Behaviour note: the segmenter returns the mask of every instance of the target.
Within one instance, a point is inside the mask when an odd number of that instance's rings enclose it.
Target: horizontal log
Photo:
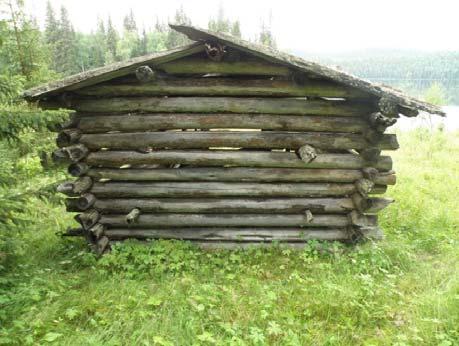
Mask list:
[[[79,141],[91,150],[102,148],[118,149],[120,150],[135,149],[147,147],[156,148],[185,149],[200,149],[212,147],[225,147],[259,149],[286,148],[291,149],[297,149],[306,144],[322,149],[362,149],[368,147],[368,143],[361,135],[348,133],[317,133],[313,132],[305,133],[270,132],[213,132],[150,132],[95,134],[83,134]],[[392,134],[387,134],[382,137],[378,147],[385,150],[393,150],[398,148],[396,136]]]
[[[349,233],[346,229],[334,228],[328,229],[314,229],[306,228],[302,229],[294,228],[237,228],[225,227],[223,228],[195,229],[191,228],[165,229],[133,229],[119,228],[106,230],[105,235],[109,238],[115,240],[130,238],[147,239],[149,238],[154,239],[172,239],[195,240],[220,241],[226,241],[245,242],[249,241],[260,242],[266,242],[277,241],[284,242],[288,241],[295,242],[302,242],[313,239],[318,240],[349,240]]]
[[[254,79],[249,79],[221,78],[215,77],[213,78],[181,78],[157,79],[152,82],[144,84],[133,83],[127,84],[111,84],[107,83],[80,89],[75,91],[76,94],[88,96],[100,96],[104,97],[123,96],[208,96],[240,96],[295,97],[307,97],[354,98],[365,98],[369,95],[357,90],[334,83],[323,81],[310,81],[304,85],[300,85],[288,80]]]
[[[249,98],[227,97],[133,97],[117,97],[119,98],[93,99],[74,99],[70,105],[72,109],[82,112],[107,113],[142,112],[152,112],[159,113],[163,112],[180,113],[242,113],[265,114],[287,114],[310,115],[351,116],[361,116],[369,114],[375,109],[371,104],[360,102],[322,100],[312,100],[289,98]]]
[[[283,131],[344,132],[362,133],[368,129],[368,124],[363,118],[359,117],[317,116],[254,114],[194,114],[190,113],[174,114],[163,114],[159,113],[144,115],[119,115],[85,116],[80,118],[78,128],[85,133],[100,133],[113,131],[128,132],[161,130],[182,129],[203,129],[216,128],[221,129],[225,128],[236,129],[258,129]]]
[[[88,190],[89,190],[93,183],[91,178],[87,176],[83,177],[82,177],[77,180],[73,182],[65,182],[59,185],[57,189],[58,192],[65,194],[68,196],[77,196]]]
[[[129,181],[223,181],[246,182],[353,182],[364,177],[362,170],[324,169],[279,168],[189,168],[188,167],[175,169],[160,168],[148,169],[125,169],[93,168],[89,169],[86,174],[96,180],[103,179]],[[381,185],[395,185],[395,174],[383,175],[377,174],[374,179],[375,183]]]
[[[320,154],[316,159],[309,163],[302,161],[295,153],[287,152],[238,151],[226,150],[220,150],[198,151],[193,150],[183,151],[165,150],[146,153],[142,153],[131,151],[102,151],[90,153],[86,159],[86,163],[93,166],[116,167],[120,167],[127,164],[131,165],[170,164],[176,164],[200,166],[231,166],[254,167],[274,167],[297,168],[315,168],[360,169],[366,166],[366,161],[358,155],[350,154]],[[392,169],[392,159],[388,156],[381,156],[372,166],[380,170],[385,171]]]
[[[177,227],[217,227],[221,226],[226,227],[345,227],[351,224],[347,215],[339,215],[319,214],[314,216],[311,221],[305,214],[278,214],[280,215],[272,214],[140,214],[135,223],[128,224],[125,215],[102,215],[99,222],[105,225],[109,228],[118,227],[127,227],[128,225],[132,228],[149,228],[162,227],[166,228]]]
[[[277,65],[262,61],[247,61],[225,62],[224,61],[216,62],[209,60],[205,60],[201,58],[191,58],[187,59],[182,59],[169,62],[155,66],[155,69],[159,69],[169,74],[216,74],[239,75],[254,75],[277,76],[289,76],[291,73],[288,67],[280,65]]]
[[[98,197],[193,197],[219,197],[228,196],[235,197],[239,196],[266,197],[272,196],[279,197],[305,197],[328,196],[340,196],[352,194],[356,191],[354,184],[338,183],[237,183],[211,182],[198,182],[194,183],[184,182],[174,182],[170,183],[164,182],[116,182],[98,183],[93,184],[91,192]],[[376,186],[372,189],[372,193],[383,193],[386,187]]]
[[[184,198],[176,199],[172,198],[126,199],[115,198],[113,199],[97,199],[93,207],[97,210],[104,214],[112,213],[116,214],[127,213],[133,209],[138,207],[142,212],[149,213],[217,213],[283,213],[287,214],[298,213],[302,213],[306,210],[310,210],[313,214],[328,213],[346,214],[355,208],[350,198],[277,198],[273,199],[261,198],[209,198],[205,199],[201,198]]]

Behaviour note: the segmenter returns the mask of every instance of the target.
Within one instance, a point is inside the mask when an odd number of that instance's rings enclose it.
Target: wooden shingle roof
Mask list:
[[[24,97],[30,100],[35,100],[58,94],[65,91],[69,91],[92,85],[128,74],[134,72],[137,67],[150,63],[157,64],[177,59],[204,50],[204,43],[215,42],[250,54],[271,62],[287,66],[295,70],[326,79],[363,91],[378,97],[386,99],[408,110],[402,113],[407,115],[411,114],[416,115],[418,111],[424,111],[432,114],[445,115],[441,108],[406,95],[400,91],[387,86],[370,82],[342,71],[275,50],[271,48],[253,43],[227,35],[213,32],[192,26],[178,25],[169,25],[173,29],[182,33],[195,42],[193,44],[167,51],[156,53],[109,65],[78,74],[28,90],[24,93]]]

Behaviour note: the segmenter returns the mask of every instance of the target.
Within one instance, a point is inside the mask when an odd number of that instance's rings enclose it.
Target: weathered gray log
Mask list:
[[[89,229],[89,233],[90,231],[96,239],[97,239],[101,238],[104,234],[105,230],[105,226],[103,224],[99,223],[98,223],[94,225]]]
[[[351,223],[347,215],[340,215],[318,214],[311,220],[304,214],[235,214],[168,214],[141,214],[135,223],[128,223],[126,219],[125,215],[102,215],[99,222],[111,228],[116,227],[125,227],[128,225],[133,228],[149,228],[162,227],[166,228],[177,227],[282,227],[345,227]]]
[[[172,114],[159,114],[139,115],[86,116],[81,118],[78,126],[81,131],[85,133],[100,133],[112,131],[130,132],[159,130],[182,129],[190,129],[227,128],[276,130],[285,131],[299,131],[346,132],[361,133],[367,131],[368,125],[362,117],[313,116],[289,115],[249,114]]]
[[[93,207],[104,214],[110,213],[117,214],[127,213],[135,208],[141,208],[143,212],[166,213],[255,213],[259,214],[264,213],[284,213],[288,214],[297,213],[301,213],[309,209],[313,214],[333,213],[340,214],[347,213],[354,208],[353,201],[349,198],[244,198],[179,198],[181,199],[171,198],[131,199],[127,198],[119,199],[115,198],[113,199],[97,199]],[[71,211],[79,211],[75,209]]]
[[[364,212],[368,214],[375,214],[377,213],[381,210],[385,208],[389,205],[394,202],[394,200],[390,198],[380,198],[375,197],[371,198],[368,198],[365,203],[365,205],[363,209]]]
[[[77,177],[79,177],[85,175],[89,170],[90,168],[91,167],[86,164],[82,162],[76,162],[78,163],[73,163],[68,166],[68,170],[67,170],[70,175]]]
[[[224,147],[258,149],[286,148],[291,149],[297,149],[307,144],[322,149],[365,149],[369,144],[360,134],[342,133],[327,133],[321,132],[297,133],[264,131],[240,132],[177,132],[150,132],[95,134],[83,134],[79,141],[91,150],[102,148],[118,149],[123,150],[147,147],[158,148],[183,149],[199,149],[213,147]],[[380,149],[393,150],[399,147],[395,135],[385,134],[377,145]]]
[[[81,228],[67,228],[66,232],[61,235],[66,237],[69,236],[69,237],[76,236],[83,236],[84,234],[84,230]]]
[[[65,182],[61,184],[57,187],[57,191],[61,193],[65,194],[69,196],[77,196],[84,192],[85,192],[91,188],[92,184],[92,179],[89,177],[82,177],[77,180],[73,182]]]
[[[317,152],[314,147],[310,146],[312,145],[305,144],[298,149],[298,154],[302,161],[306,162],[304,163],[309,163],[314,160],[317,156]]]
[[[94,209],[81,214],[78,214],[75,216],[75,220],[80,223],[83,228],[83,229],[87,230],[89,229],[97,223],[100,218],[100,213],[96,210]]]
[[[305,97],[309,96],[316,97],[345,98],[365,98],[369,96],[357,89],[347,87],[334,83],[323,81],[313,81],[303,85],[299,85],[287,80],[255,79],[208,78],[181,78],[177,79],[156,80],[152,83],[144,84],[101,84],[77,90],[74,92],[81,95],[110,97],[117,96],[159,96],[163,95],[172,96],[255,96],[282,97]]]
[[[164,182],[109,182],[105,183],[94,183],[91,192],[99,197],[211,197],[237,196],[270,197],[305,197],[328,196],[340,196],[347,195],[357,192],[354,184],[343,183],[339,184],[335,183],[238,183],[212,182],[197,182],[193,183],[185,182],[174,182],[170,183]],[[384,186],[375,186],[370,193],[385,193],[386,187]]]
[[[139,222],[138,221],[138,219],[140,215],[140,211],[138,208],[134,208],[125,216],[125,220],[127,224],[131,224]]]
[[[378,132],[383,133],[386,129],[386,128],[391,126],[395,124],[397,120],[395,119],[397,118],[391,118],[386,116],[379,112],[375,112],[371,114],[370,114],[368,118],[368,120],[371,126]]]
[[[77,162],[81,160],[86,157],[89,151],[87,147],[81,144],[74,145],[58,149],[53,152],[52,157],[55,162]]]
[[[342,116],[362,116],[370,113],[375,110],[372,105],[360,102],[321,100],[312,100],[289,98],[249,98],[227,97],[137,97],[125,98],[116,97],[118,98],[96,99],[75,99],[72,103],[71,108],[82,112],[118,113],[131,112],[154,112],[158,113],[162,112],[205,113],[216,113],[220,112],[231,113],[277,114],[319,115]]]
[[[304,242],[308,240],[349,240],[349,233],[346,229],[336,228],[302,228],[237,228],[226,227],[222,228],[187,228],[165,229],[135,229],[119,228],[106,230],[105,233],[110,239],[116,240],[130,238],[146,239],[151,238],[194,240],[204,240],[246,242],[250,241],[259,242],[269,242],[276,241],[283,242],[287,241],[296,242]]]
[[[380,158],[381,153],[381,149],[375,147],[371,147],[359,151],[360,156],[366,161],[367,161],[370,163],[377,162]]]
[[[90,153],[86,159],[86,163],[93,166],[114,167],[120,167],[127,164],[133,165],[166,164],[178,164],[200,166],[223,166],[264,167],[306,168],[361,169],[367,165],[366,161],[359,155],[349,154],[321,154],[312,162],[306,163],[299,159],[295,153],[285,152],[238,151],[222,150],[197,151],[195,150],[181,151],[171,150],[157,151],[147,153],[140,153],[132,151],[102,151]],[[372,166],[383,171],[392,169],[392,159],[388,156],[381,156]]]
[[[140,81],[142,83],[146,83],[151,81],[155,79],[156,78],[156,74],[155,73],[149,66],[145,65],[138,67],[135,71],[135,75],[138,81]]]
[[[256,75],[279,76],[290,76],[290,71],[288,67],[280,65],[276,65],[262,61],[240,61],[229,63],[223,61],[219,62],[215,62],[208,60],[204,60],[201,58],[190,58],[186,59],[182,59],[155,66],[155,68],[162,70],[169,74],[216,74],[239,75]]]
[[[177,169],[163,168],[141,169],[121,169],[99,168],[92,168],[85,172],[89,176],[97,180],[102,179],[129,181],[224,181],[247,182],[353,182],[364,177],[367,178],[363,170],[323,169],[279,168],[213,168],[209,167],[203,168],[190,168],[186,167]],[[377,170],[373,168],[376,171],[372,179],[376,184],[383,185],[395,185],[395,174],[380,174]],[[81,169],[71,169],[77,173],[81,173]]]
[[[349,215],[349,219],[351,223],[353,226],[362,227],[373,227],[377,225],[377,215],[364,215],[355,210],[353,210]]]
[[[56,140],[56,144],[60,147],[65,147],[73,144],[78,142],[78,141],[81,136],[81,131],[77,129],[73,128],[69,128],[71,129],[65,129],[61,131],[58,135]]]
[[[358,193],[359,193],[363,196],[367,196],[371,191],[374,187],[374,182],[368,179],[364,178],[363,178],[361,179],[360,179],[355,182],[355,186]]]
[[[88,209],[94,204],[96,199],[94,195],[89,193],[84,194],[78,198],[74,199],[67,199],[68,203],[67,208],[71,207],[74,205],[79,210],[83,211]]]
[[[389,117],[397,117],[399,112],[399,107],[397,103],[390,99],[385,97],[381,97],[378,103],[378,105],[379,109],[382,114]]]
[[[110,246],[109,242],[109,238],[105,236],[102,236],[101,238],[96,241],[96,245],[95,249],[97,254],[100,255],[104,254],[108,249],[109,251]]]

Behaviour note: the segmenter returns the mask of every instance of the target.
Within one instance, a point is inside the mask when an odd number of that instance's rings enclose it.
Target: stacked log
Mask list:
[[[78,230],[69,230],[69,235],[84,235],[100,254],[109,248],[110,242],[130,238],[145,239],[149,238],[186,239],[206,247],[240,245],[275,241],[298,245],[310,239],[349,241],[381,237],[375,214],[390,204],[393,200],[373,196],[385,192],[396,181],[390,157],[381,155],[382,150],[394,150],[399,147],[395,135],[385,133],[386,128],[394,124],[399,109],[387,100],[378,101],[359,91],[324,80],[314,81],[291,77],[293,72],[284,66],[243,61],[230,63],[220,60],[221,51],[209,52],[211,61],[191,60],[164,63],[160,66],[137,69],[136,76],[113,83],[107,82],[75,91],[74,96],[65,100],[77,112],[68,123],[63,125],[57,139],[58,148],[53,156],[56,160],[70,162],[68,172],[78,180],[59,185],[58,190],[70,197],[66,200],[67,211],[80,213],[75,217],[82,227]],[[204,72],[221,74],[216,78],[198,77]],[[162,78],[160,73],[167,73],[170,77]]]

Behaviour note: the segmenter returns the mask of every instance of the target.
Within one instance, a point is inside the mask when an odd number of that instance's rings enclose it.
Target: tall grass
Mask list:
[[[459,191],[459,135],[418,130],[399,134],[401,149],[393,156],[399,182],[387,193],[397,201],[381,214],[381,225],[387,235],[383,241],[349,247],[336,243],[326,245],[327,252],[316,242],[311,242],[303,251],[294,251],[276,246],[262,250],[204,252],[187,243],[168,241],[152,242],[145,246],[132,241],[118,246],[108,255],[98,261],[90,254],[80,240],[59,238],[55,234],[71,224],[71,218],[57,202],[33,197],[26,200],[24,215],[33,220],[27,224],[27,229],[17,234],[20,252],[0,278],[0,344],[24,345],[54,343],[60,345],[368,345],[459,345],[459,212],[457,206]],[[38,185],[47,180],[37,173],[34,182]]]

